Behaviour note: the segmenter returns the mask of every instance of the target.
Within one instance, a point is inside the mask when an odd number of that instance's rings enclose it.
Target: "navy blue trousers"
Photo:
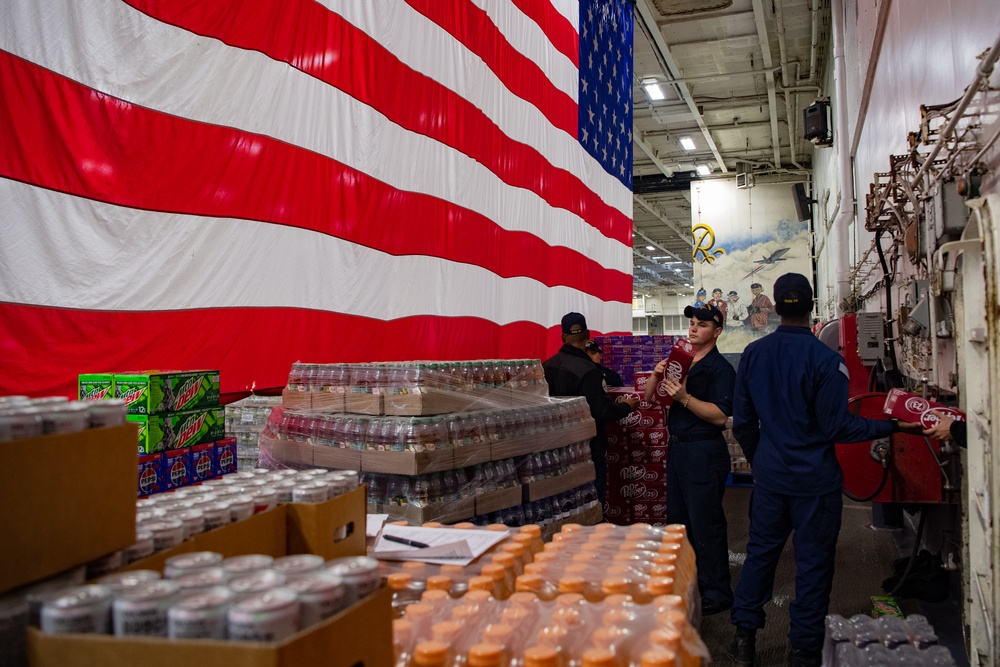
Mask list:
[[[687,525],[688,536],[696,554],[698,584],[701,596],[725,607],[733,601],[729,567],[727,523],[722,502],[730,466],[730,457],[726,443],[721,438],[716,440],[671,443],[667,457],[666,472],[667,522]]]
[[[731,614],[732,624],[738,627],[760,629],[765,625],[764,605],[772,598],[775,572],[783,547],[791,533],[796,566],[795,597],[789,608],[790,618],[789,645],[805,651],[818,651],[822,649],[825,631],[824,618],[828,611],[833,579],[836,545],[840,529],[843,502],[840,491],[820,496],[793,496],[770,492],[755,487],[751,501],[751,518],[746,560],[735,592],[735,601]]]

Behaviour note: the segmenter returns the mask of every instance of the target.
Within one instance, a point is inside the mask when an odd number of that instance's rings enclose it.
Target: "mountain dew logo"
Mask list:
[[[202,413],[184,427],[176,441],[178,447],[182,447],[192,439],[198,436],[201,431],[207,417],[207,413]]]
[[[146,390],[146,386],[130,387],[119,396],[125,403],[128,406],[136,402],[142,398]]]
[[[106,398],[111,389],[111,385],[101,386],[95,387],[87,392],[80,400],[90,401],[91,400],[101,400]]]
[[[196,377],[189,380],[184,386],[183,384],[175,403],[176,409],[182,409],[194,400],[198,395],[201,388],[202,382],[200,377]]]

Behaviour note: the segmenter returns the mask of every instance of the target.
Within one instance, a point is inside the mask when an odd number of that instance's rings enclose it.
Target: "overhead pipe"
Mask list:
[[[810,48],[809,81],[815,81],[817,76],[818,51],[819,35],[819,26],[820,4],[821,0],[811,0],[810,10],[811,14],[811,41]]]
[[[855,216],[855,201],[852,163],[849,151],[849,137],[847,111],[847,84],[844,43],[845,22],[843,0],[832,0],[831,4],[836,106],[835,140],[838,154],[838,167],[841,195],[839,212],[832,225],[836,240],[837,295],[838,303],[843,304],[850,294],[849,241],[848,227]]]
[[[792,93],[787,87],[795,82],[791,75],[791,68],[787,57],[785,37],[785,27],[783,19],[783,0],[774,0],[774,7],[776,15],[776,23],[779,46],[779,59],[781,71],[782,82],[786,88],[784,90],[784,100],[790,146],[789,150],[790,154],[789,160],[796,168],[803,169],[802,165],[797,161],[796,146],[796,125],[793,107]]]

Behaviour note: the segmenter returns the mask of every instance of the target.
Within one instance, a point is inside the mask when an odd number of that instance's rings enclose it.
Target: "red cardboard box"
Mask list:
[[[606,431],[609,449],[616,447],[623,447],[627,445],[628,441],[627,430],[617,423],[606,424]]]
[[[629,388],[619,387],[606,389],[608,395],[614,402],[620,402],[628,398],[635,398],[639,400],[638,409],[658,409],[656,405],[644,401],[644,397],[642,393]]]
[[[667,517],[666,512],[666,502],[664,498],[660,500],[650,501],[645,500],[634,502],[632,509],[632,517],[635,522],[643,522],[647,523],[660,522],[665,522]]]
[[[898,389],[892,389],[887,396],[883,411],[893,417],[905,422],[918,422],[925,428],[931,428],[941,420],[931,412],[936,410],[946,415],[956,421],[966,421],[966,415],[954,407],[944,406],[911,393]]]
[[[617,447],[613,448],[608,448],[606,455],[606,462],[609,466],[614,465],[627,465],[630,461],[630,449],[623,447]]]
[[[640,428],[631,428],[627,432],[628,445],[629,449],[636,448],[640,448],[646,445],[646,429]]]
[[[683,383],[694,357],[695,349],[693,345],[685,339],[679,339],[674,345],[668,358],[664,376],[671,377]],[[654,395],[654,402],[663,407],[669,407],[673,400],[659,384]]]
[[[612,497],[609,495],[604,504],[603,511],[605,520],[610,523],[618,525],[628,525],[632,523],[631,502],[617,497]]]
[[[664,501],[666,497],[666,486],[664,480],[648,482],[639,480],[612,487],[609,484],[608,498],[614,497],[634,503],[640,501]]]
[[[645,371],[640,373],[636,372],[634,379],[634,388],[637,393],[644,394],[646,383],[652,374],[652,371]]]
[[[612,488],[638,481],[651,483],[656,482],[665,483],[665,466],[661,464],[636,464],[631,462],[624,465],[608,466],[608,487]]]
[[[627,453],[627,460],[629,464],[651,465],[664,466],[668,455],[668,446],[646,446],[638,448],[630,448]]]

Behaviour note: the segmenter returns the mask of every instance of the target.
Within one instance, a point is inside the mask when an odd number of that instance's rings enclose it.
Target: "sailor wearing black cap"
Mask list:
[[[835,551],[841,520],[843,478],[833,444],[863,441],[885,436],[899,429],[919,433],[920,425],[859,418],[848,410],[848,374],[843,358],[813,336],[809,328],[814,294],[807,277],[793,273],[780,276],[774,284],[775,306],[782,323],[776,331],[746,346],[740,361],[734,397],[733,431],[752,467],[755,484],[751,502],[751,518],[747,556],[736,590],[731,620],[737,632],[730,652],[737,665],[754,665],[755,631],[765,626],[764,605],[770,600],[777,563],[788,537],[792,534],[797,572],[795,600],[790,604],[789,665],[820,665],[826,616],[833,579]]]
[[[662,380],[673,400],[668,413],[669,450],[666,467],[667,522],[686,524],[696,555],[698,579],[703,615],[718,613],[731,608],[733,597],[730,580],[726,517],[722,504],[726,481],[730,468],[730,457],[723,433],[732,405],[735,370],[716,348],[716,343],[723,330],[724,320],[722,312],[710,304],[700,308],[686,307],[683,314],[689,318],[688,340],[697,348],[694,359],[684,384],[664,374],[667,360],[659,361],[646,387],[646,401],[651,400],[657,384]]]
[[[605,500],[607,469],[606,455],[607,449],[607,439],[605,423],[619,420],[635,410],[639,399],[632,398],[617,402],[612,401],[604,391],[604,376],[599,366],[592,361],[585,350],[590,334],[583,314],[572,312],[563,316],[561,324],[563,345],[559,352],[542,364],[550,395],[559,397],[582,396],[586,398],[596,425],[597,435],[589,442],[596,475],[595,485],[601,504]]]

